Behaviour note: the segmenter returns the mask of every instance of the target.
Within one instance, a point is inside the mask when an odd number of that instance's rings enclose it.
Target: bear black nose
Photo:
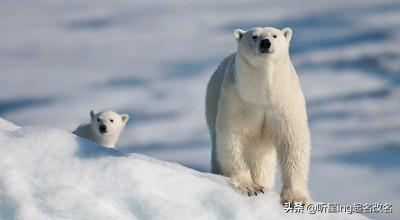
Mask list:
[[[107,127],[104,125],[100,125],[99,127],[99,131],[102,133],[106,133],[107,131]]]
[[[260,46],[260,50],[262,53],[269,52],[270,46],[271,48],[271,41],[268,39],[263,39],[262,41],[261,39]]]

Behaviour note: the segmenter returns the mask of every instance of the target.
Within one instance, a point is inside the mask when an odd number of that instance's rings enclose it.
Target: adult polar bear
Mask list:
[[[289,57],[289,45],[292,35],[292,31],[289,27],[281,30],[275,28],[268,27],[264,28],[255,28],[247,31],[235,30],[234,35],[238,43],[237,51],[224,59],[212,76],[208,85],[206,101],[206,115],[212,141],[212,172],[227,176],[238,190],[250,196],[273,188],[277,157],[279,158],[282,174],[282,181],[281,202],[295,203],[293,202],[306,203],[310,200],[307,188],[308,169],[310,154],[310,139],[305,102],[298,77]]]

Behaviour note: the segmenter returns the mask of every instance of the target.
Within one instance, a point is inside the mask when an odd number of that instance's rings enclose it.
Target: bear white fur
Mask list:
[[[111,111],[105,111],[96,113],[92,110],[90,113],[91,118],[91,122],[87,124],[83,124],[78,127],[73,133],[77,135],[86,139],[91,140],[95,142],[99,145],[110,148],[115,148],[116,144],[121,133],[125,126],[125,125],[129,118],[128,114],[119,114],[115,112]]]
[[[233,33],[239,45],[237,51],[224,59],[212,76],[207,87],[206,108],[206,115],[212,141],[212,172],[227,176],[236,189],[250,196],[273,188],[277,159],[279,159],[282,175],[281,202],[295,203],[293,202],[307,203],[310,199],[307,187],[310,155],[310,137],[305,102],[298,77],[289,56],[289,46],[293,31],[289,28],[279,29],[268,27],[245,31],[238,29]]]

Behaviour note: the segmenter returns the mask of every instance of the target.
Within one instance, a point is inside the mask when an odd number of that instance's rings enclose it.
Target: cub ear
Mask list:
[[[129,115],[127,114],[121,114],[121,118],[124,123],[126,123],[129,119]]]
[[[95,113],[92,109],[90,112],[91,119],[92,118],[95,116],[96,112]]]
[[[236,29],[234,32],[234,36],[237,41],[239,42],[242,38],[245,33],[245,31],[241,29]]]
[[[293,33],[291,28],[287,27],[283,29],[282,28],[282,32],[284,36],[287,40],[289,43],[292,37],[292,33]]]

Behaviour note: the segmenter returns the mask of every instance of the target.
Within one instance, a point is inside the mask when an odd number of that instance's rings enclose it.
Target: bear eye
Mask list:
[[[110,119],[110,122],[113,123],[115,121],[112,119]]]
[[[277,35],[275,34],[274,33],[273,38],[277,38]]]
[[[97,122],[100,122],[100,120],[101,119],[97,118]]]
[[[258,36],[257,35],[253,35],[252,38],[253,39],[257,39]]]

